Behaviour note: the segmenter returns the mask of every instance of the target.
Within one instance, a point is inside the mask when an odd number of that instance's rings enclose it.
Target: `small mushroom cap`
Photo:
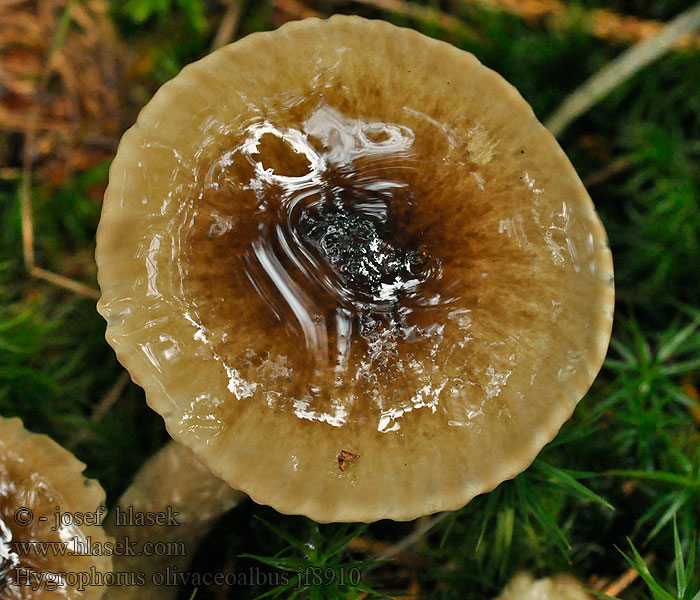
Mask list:
[[[112,570],[111,551],[104,546],[109,540],[101,526],[104,510],[105,494],[100,484],[81,475],[85,465],[47,436],[28,432],[18,418],[8,419],[0,417],[0,598],[28,600],[32,598],[98,600],[106,590],[104,576]],[[20,551],[21,545],[29,542],[53,544],[47,549]],[[56,515],[57,510],[64,519],[57,528]],[[56,549],[59,544],[66,547],[65,555]]]
[[[354,17],[336,16],[287,24],[275,32],[253,34],[190,65],[156,94],[123,138],[111,169],[97,240],[98,277],[103,294],[97,308],[107,320],[107,339],[174,437],[230,485],[284,513],[303,514],[319,521],[409,520],[428,513],[458,508],[526,468],[569,416],[598,373],[608,346],[614,304],[612,264],[605,233],[590,199],[565,154],[516,90],[472,55],[408,29]]]
[[[495,600],[592,600],[592,596],[585,591],[579,582],[569,575],[562,574],[537,580],[527,573],[520,573],[506,587],[503,593]]]

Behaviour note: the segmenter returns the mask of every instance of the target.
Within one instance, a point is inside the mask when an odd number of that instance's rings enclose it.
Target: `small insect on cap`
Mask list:
[[[15,599],[40,598],[44,600],[97,600],[104,595],[112,567],[111,549],[105,545],[113,541],[106,536],[101,524],[106,512],[104,507],[105,493],[96,481],[86,479],[82,474],[85,465],[47,436],[27,432],[18,418],[8,419],[0,417],[0,598]]]
[[[230,485],[285,513],[304,514],[318,521],[404,520],[458,507],[525,469],[570,415],[599,370],[609,341],[613,306],[612,265],[605,234],[590,199],[566,156],[515,89],[471,55],[411,30],[354,16],[290,23],[274,32],[253,34],[189,66],[158,92],[123,138],[112,167],[97,239],[97,259],[103,296],[98,308],[107,321],[107,339],[173,435]]]

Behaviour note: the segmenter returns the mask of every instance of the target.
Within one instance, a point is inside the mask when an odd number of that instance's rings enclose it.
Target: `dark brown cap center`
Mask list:
[[[360,311],[371,310],[386,312],[393,310],[403,296],[419,294],[419,287],[436,269],[430,269],[430,256],[424,251],[403,248],[395,241],[387,202],[379,198],[363,198],[360,202],[356,197],[345,201],[341,196],[323,201],[320,205],[309,207],[301,214],[298,226],[300,237],[308,245],[312,247],[334,277],[339,298],[341,304],[349,304]]]

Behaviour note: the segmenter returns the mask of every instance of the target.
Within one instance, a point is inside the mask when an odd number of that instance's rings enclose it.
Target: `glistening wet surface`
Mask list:
[[[10,579],[13,569],[19,565],[19,556],[13,550],[11,546],[12,538],[12,531],[5,523],[0,514],[0,594],[3,590],[10,583]]]
[[[177,267],[182,276],[183,304],[187,319],[198,328],[197,338],[208,346],[227,373],[229,391],[238,401],[259,401],[264,408],[339,427],[368,423],[379,432],[400,431],[403,415],[418,410],[434,414],[441,404],[441,418],[454,427],[476,425],[485,405],[497,397],[516,366],[522,336],[525,350],[535,343],[550,344],[546,330],[556,318],[508,298],[522,293],[542,257],[530,250],[526,230],[542,228],[541,246],[549,242],[556,251],[545,251],[547,262],[571,260],[556,254],[567,250],[550,226],[532,220],[524,226],[522,216],[494,221],[493,204],[484,190],[492,144],[477,124],[460,140],[448,128],[416,110],[405,110],[403,123],[348,116],[321,97],[298,105],[277,119],[255,118],[236,131],[228,131],[197,157],[196,185],[178,214]],[[494,329],[492,319],[478,330],[488,337],[471,346],[473,317],[483,311],[499,311],[501,323]],[[552,307],[558,303],[557,292],[544,282],[538,294],[553,294]],[[499,229],[482,233],[484,221]],[[507,271],[520,273],[508,280]]]
[[[97,307],[107,320],[107,339],[176,440],[188,446],[216,474],[257,501],[322,521],[405,519],[457,507],[522,470],[568,417],[598,372],[609,338],[613,302],[612,267],[604,231],[571,164],[516,91],[472,56],[445,44],[383,22],[336,16],[326,21],[307,20],[246,38],[190,66],[158,92],[123,139],[112,166],[97,239],[98,278],[104,294]]]
[[[7,600],[39,598],[50,600],[83,598],[87,600],[103,597],[104,586],[97,583],[97,579],[111,569],[111,557],[101,553],[107,540],[101,527],[74,520],[75,515],[94,515],[96,520],[105,496],[100,485],[81,476],[85,465],[47,436],[28,432],[19,420],[0,418],[0,598]],[[88,582],[69,578],[70,573],[91,573],[93,578]],[[61,552],[53,551],[57,546],[62,546]],[[62,516],[60,523],[57,519],[58,510]],[[41,548],[37,544],[51,546]]]

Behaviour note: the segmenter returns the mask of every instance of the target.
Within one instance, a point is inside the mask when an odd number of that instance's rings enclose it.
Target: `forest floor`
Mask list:
[[[569,422],[526,472],[442,519],[403,523],[383,521],[364,528],[322,525],[246,502],[226,516],[199,551],[194,568],[211,572],[242,572],[254,566],[266,573],[302,561],[319,566],[301,552],[310,538],[333,551],[322,563],[336,570],[392,552],[392,559],[368,571],[361,584],[307,589],[309,597],[343,598],[380,596],[483,600],[497,596],[511,576],[524,569],[539,577],[567,571],[592,590],[626,600],[700,598],[700,570],[696,565],[700,503],[700,33],[667,44],[661,57],[629,76],[563,127],[557,137],[589,190],[609,236],[615,264],[617,302],[612,344],[603,370]],[[168,439],[161,418],[147,408],[141,389],[130,381],[104,339],[105,323],[95,310],[97,293],[94,240],[110,163],[120,136],[159,86],[211,49],[255,31],[272,29],[289,20],[339,12],[389,20],[467,49],[517,87],[544,123],[574,91],[616,57],[659,32],[666,23],[695,4],[688,0],[445,0],[422,3],[391,0],[0,0],[0,415],[21,417],[29,429],[47,434],[76,453],[115,502],[138,466]],[[263,584],[236,588],[197,588],[197,599],[254,598],[270,590]],[[189,587],[179,597],[189,599],[196,590]],[[256,560],[243,553],[276,560]]]

